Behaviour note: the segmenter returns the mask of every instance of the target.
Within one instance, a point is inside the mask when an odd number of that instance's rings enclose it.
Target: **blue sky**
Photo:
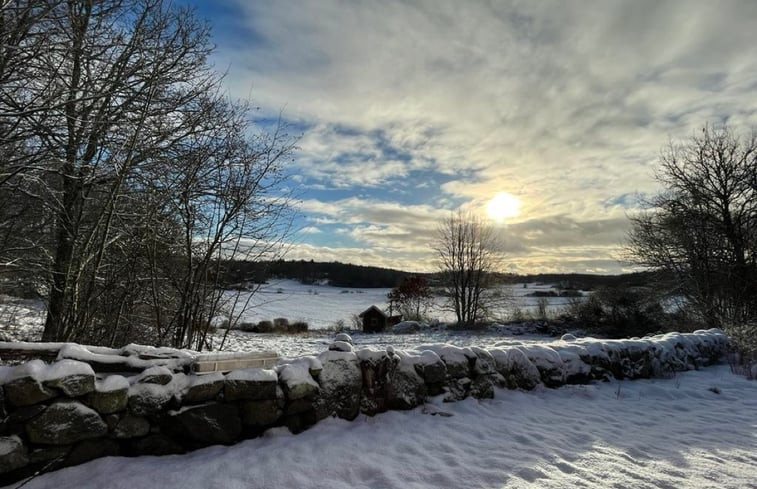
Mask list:
[[[252,99],[262,120],[281,115],[301,137],[293,171],[301,200],[298,232],[288,257],[340,261],[426,271],[436,268],[431,247],[438,221],[459,207],[482,213],[493,196],[504,191],[520,200],[520,214],[495,223],[507,237],[507,271],[616,273],[630,268],[617,260],[628,225],[627,214],[637,211],[638,196],[658,191],[652,174],[661,148],[671,141],[688,138],[705,124],[729,124],[741,132],[757,125],[757,55],[757,1],[733,1],[465,1],[196,1],[186,1],[212,23],[216,68],[227,72],[226,85],[232,96]]]

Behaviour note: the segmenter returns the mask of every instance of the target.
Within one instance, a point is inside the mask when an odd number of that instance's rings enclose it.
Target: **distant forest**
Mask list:
[[[336,262],[320,262],[301,260],[279,260],[263,262],[233,261],[224,265],[225,272],[221,282],[224,286],[230,288],[243,286],[248,283],[262,283],[276,278],[297,280],[305,284],[312,284],[327,280],[330,285],[338,287],[383,288],[396,287],[406,276],[417,275],[425,276],[433,285],[437,274],[433,273],[415,273],[393,269],[358,265]],[[654,276],[652,272],[639,272],[630,274],[612,275],[570,274],[530,274],[526,275],[506,274],[499,275],[502,283],[536,283],[559,284],[566,288],[585,290],[592,290],[598,287],[641,286],[649,284]]]

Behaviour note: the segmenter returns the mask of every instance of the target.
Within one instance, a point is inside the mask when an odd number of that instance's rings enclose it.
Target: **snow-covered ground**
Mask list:
[[[457,346],[478,346],[491,349],[495,344],[502,346],[509,344],[525,344],[537,342],[552,341],[556,338],[545,335],[529,334],[513,334],[513,332],[521,333],[517,327],[502,327],[481,331],[454,331],[430,328],[411,334],[375,333],[363,333],[359,331],[348,331],[357,349],[366,347],[383,350],[388,346],[404,350],[416,349],[421,345],[445,343]],[[315,354],[326,351],[338,332],[317,330],[302,334],[276,334],[272,333],[260,334],[231,330],[228,335],[222,351],[273,351],[284,357],[289,358],[298,356]],[[221,338],[215,337],[214,348],[219,348]]]
[[[494,400],[477,401],[473,399],[447,404],[433,402],[412,411],[384,413],[371,418],[362,416],[352,422],[330,419],[295,437],[283,428],[271,429],[262,437],[230,447],[212,447],[181,456],[128,458],[110,457],[38,477],[24,487],[30,489],[74,487],[79,488],[270,488],[499,488],[757,488],[757,383],[730,373],[728,367],[720,366],[678,374],[675,378],[660,380],[616,381],[527,392],[499,390]]]
[[[293,280],[273,280],[251,296],[246,292],[227,291],[226,298],[229,304],[234,304],[232,316],[242,321],[255,322],[281,317],[287,318],[291,321],[303,320],[309,323],[310,329],[319,329],[332,327],[340,323],[348,327],[353,326],[353,317],[374,304],[386,310],[388,288],[341,288],[324,285],[305,285]],[[539,298],[528,295],[538,291],[555,291],[551,284],[515,284],[503,287],[503,293],[512,298],[509,305],[500,313],[507,315],[517,310],[525,314],[535,314]],[[437,299],[429,315],[441,321],[452,321],[455,315],[441,306],[441,299]],[[563,297],[547,297],[548,311],[554,313],[565,307],[571,302],[571,298]]]

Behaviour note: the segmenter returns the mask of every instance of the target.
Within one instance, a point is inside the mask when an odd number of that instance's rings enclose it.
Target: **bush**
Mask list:
[[[289,325],[288,330],[289,333],[303,333],[308,331],[309,326],[307,322],[303,321],[295,321]]]
[[[255,332],[262,333],[268,333],[273,332],[274,328],[274,325],[272,321],[267,320],[263,320],[258,323],[256,327]]]
[[[572,301],[568,309],[569,314],[583,327],[599,332],[611,337],[623,337],[642,336],[664,330],[667,317],[658,299],[652,291],[639,288],[621,287],[607,287],[598,290],[583,301],[579,300]]]
[[[237,328],[242,331],[249,332],[255,332],[257,329],[257,324],[252,322],[244,321],[238,324]]]
[[[279,317],[280,318],[275,318],[273,321],[273,329],[277,330],[278,331],[285,331],[288,329],[289,325],[289,321],[287,318]]]

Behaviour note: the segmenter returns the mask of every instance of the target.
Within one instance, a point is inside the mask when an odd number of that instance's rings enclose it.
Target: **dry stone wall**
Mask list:
[[[349,336],[339,335],[327,351],[317,356],[304,357],[282,363],[271,369],[245,369],[223,374],[191,375],[176,373],[164,367],[150,367],[137,375],[97,374],[88,363],[64,359],[49,364],[37,359],[15,367],[0,367],[0,483],[15,482],[39,472],[76,464],[107,455],[139,456],[180,453],[215,444],[229,444],[257,436],[270,427],[285,426],[296,433],[331,415],[350,420],[361,414],[372,415],[388,410],[415,408],[431,396],[442,395],[447,402],[469,397],[492,398],[495,388],[532,389],[540,385],[550,387],[614,378],[623,379],[646,378],[708,365],[719,361],[728,350],[728,338],[718,329],[687,334],[674,333],[636,340],[577,339],[567,336],[558,342],[486,349],[436,345],[423,346],[416,351],[354,349]]]

